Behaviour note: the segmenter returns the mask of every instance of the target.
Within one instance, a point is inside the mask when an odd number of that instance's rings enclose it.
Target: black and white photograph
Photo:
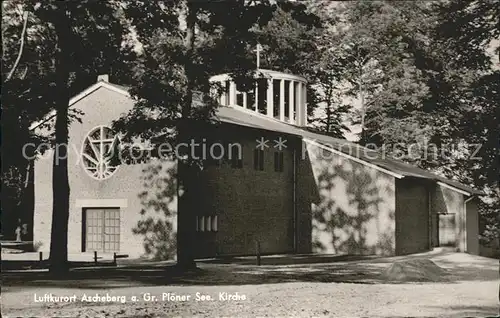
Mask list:
[[[1,173],[1,317],[156,318],[183,317],[500,317],[500,0],[356,1],[305,0],[2,0]]]

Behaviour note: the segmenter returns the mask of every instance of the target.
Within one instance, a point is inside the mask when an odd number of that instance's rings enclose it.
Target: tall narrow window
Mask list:
[[[218,229],[218,220],[217,215],[216,215],[212,217],[212,231],[217,231]]]
[[[285,100],[284,115],[286,119],[289,119],[290,115],[290,82],[289,80],[285,80]]]
[[[241,106],[246,108],[247,106],[247,95],[245,91],[244,92],[244,88],[241,84],[235,83],[236,95],[236,105]]]
[[[207,163],[211,166],[221,166],[225,155],[225,151],[223,143],[221,140],[217,140],[211,143],[209,148],[208,146],[208,150],[206,154],[206,159]]]
[[[212,226],[211,220],[211,216],[207,216],[206,218],[205,216],[205,231],[210,232],[211,230],[211,224]]]
[[[243,167],[242,158],[242,150],[240,145],[238,144],[229,144],[228,148],[229,148],[230,153],[230,157],[231,167],[234,168],[241,168]]]
[[[255,92],[255,87],[254,89],[248,92],[247,93],[247,106],[246,104],[247,109],[256,110]]]
[[[203,232],[205,231],[205,216],[200,216],[202,217],[199,217],[198,227],[198,231]]]
[[[236,104],[239,106],[244,106],[244,94],[246,93],[238,91],[236,93]]]
[[[301,94],[300,85],[302,85],[298,82],[294,82],[294,91],[295,93],[293,107],[293,112],[290,116],[292,117],[296,124],[300,124],[298,122],[299,118],[298,117],[299,109],[301,106]]]
[[[280,111],[280,92],[281,94],[280,87],[280,80],[274,80],[272,81],[273,89],[273,116],[277,119],[279,119]]]
[[[274,170],[277,172],[283,172],[284,170],[284,153],[282,152],[275,152],[274,155]]]
[[[258,106],[258,112],[264,114],[266,114],[267,110],[267,79],[263,78],[265,79],[259,79],[257,80],[258,92],[258,98],[257,102]]]
[[[224,97],[223,98],[224,104],[222,104],[226,106],[229,105],[230,93],[230,81],[225,81],[224,84],[223,89],[224,87],[224,94],[223,92]]]
[[[254,152],[254,169],[256,170],[263,171],[264,169],[264,150],[260,149],[255,149]]]

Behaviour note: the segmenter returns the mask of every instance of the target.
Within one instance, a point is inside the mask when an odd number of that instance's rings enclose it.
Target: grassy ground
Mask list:
[[[471,317],[495,316],[498,312],[498,261],[464,254],[442,252],[407,257],[357,260],[311,263],[306,259],[263,259],[263,266],[250,265],[245,259],[235,263],[216,264],[208,262],[199,264],[200,270],[187,274],[181,274],[164,267],[130,265],[123,268],[79,271],[64,279],[52,279],[42,272],[21,273],[7,273],[3,275],[2,312],[4,317],[158,317],[192,316],[209,317],[217,316],[234,317],[323,317]],[[428,257],[448,272],[447,282],[409,283],[392,283],[382,279],[380,273],[396,260],[413,258]],[[49,294],[56,296],[76,296],[77,301],[68,303],[35,302],[35,294],[39,297]],[[95,295],[124,297],[126,302],[81,302],[82,295]],[[161,298],[167,293],[191,297],[186,301],[170,301]],[[226,300],[218,297],[224,292],[235,295],[233,300]],[[210,300],[201,300],[198,294],[211,296]],[[155,301],[146,296],[157,296]]]

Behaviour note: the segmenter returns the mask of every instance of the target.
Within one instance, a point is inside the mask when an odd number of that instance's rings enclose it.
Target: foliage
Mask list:
[[[22,183],[14,183],[15,179],[24,179],[24,173],[27,162],[23,155],[22,147],[29,143],[38,144],[51,141],[29,129],[32,124],[40,120],[56,106],[54,98],[59,92],[56,83],[55,55],[57,48],[57,39],[50,16],[44,13],[45,5],[50,8],[51,4],[46,2],[44,6],[35,1],[4,1],[2,5],[2,65],[2,115],[3,119],[2,132],[3,155],[2,174],[3,186],[19,194],[23,191]],[[79,31],[79,38],[71,44],[75,52],[70,72],[69,95],[74,95],[95,82],[98,74],[104,73],[111,74],[112,79],[118,83],[126,83],[128,68],[126,64],[134,55],[126,48],[121,48],[121,37],[112,40],[114,33],[97,32],[91,29],[91,21],[79,21],[80,25],[75,25],[74,29]],[[7,75],[12,69],[20,48],[23,19],[23,14],[28,11],[27,30],[20,60],[11,78],[7,81]],[[18,205],[18,197],[2,197],[5,205]],[[101,7],[91,6],[85,10],[100,10]],[[108,25],[112,29],[118,29],[117,23]],[[78,121],[79,114],[75,111],[74,118]],[[20,175],[13,175],[11,171],[19,171]],[[18,213],[10,210],[5,213]],[[16,136],[16,138],[6,138],[9,136]]]
[[[127,7],[126,13],[137,26],[138,39],[143,46],[143,53],[135,67],[134,85],[131,93],[139,98],[133,111],[115,123],[115,127],[128,136],[140,137],[153,143],[168,141],[175,143],[175,129],[179,124],[188,91],[187,82],[191,79],[194,85],[193,90],[200,92],[204,107],[192,107],[190,117],[205,121],[213,115],[213,109],[217,106],[210,97],[211,86],[209,82],[209,76],[225,72],[230,73],[241,88],[249,90],[254,85],[255,65],[255,48],[258,42],[265,48],[262,54],[262,67],[286,71],[306,76],[309,68],[311,53],[315,51],[314,42],[309,39],[320,23],[315,16],[306,12],[305,6],[284,2],[273,5],[267,1],[237,2],[222,5],[216,2],[195,2],[192,6],[197,13],[196,22],[196,32],[193,53],[186,52],[186,29],[179,21],[179,15],[186,2],[178,1],[162,8],[161,3],[149,3],[131,2]],[[188,60],[192,69],[192,73],[185,67]],[[135,19],[148,22],[136,24]],[[153,33],[151,27],[157,26]],[[166,24],[159,21],[171,21]]]
[[[256,72],[255,48],[258,43],[263,46],[262,67],[286,71],[306,77],[309,81],[308,94],[309,116],[316,107],[321,115],[312,122],[313,129],[335,136],[342,136],[346,130],[345,117],[350,114],[352,122],[361,127],[360,142],[381,145],[405,145],[402,159],[485,190],[489,196],[481,204],[481,212],[487,222],[485,236],[491,237],[498,234],[498,156],[499,70],[492,62],[491,52],[499,53],[499,1],[360,1],[352,2],[306,1],[297,2],[256,0],[231,2],[182,0],[158,1],[121,0],[64,2],[60,1],[12,0],[2,2],[2,75],[3,155],[2,176],[4,190],[1,201],[11,201],[13,207],[21,200],[27,162],[21,153],[24,143],[45,141],[28,128],[54,108],[58,114],[53,143],[67,143],[67,127],[71,117],[67,110],[68,98],[94,83],[98,74],[108,73],[114,83],[131,85],[136,102],[133,110],[115,122],[115,128],[124,133],[124,142],[142,139],[158,150],[160,144],[167,142],[173,145],[184,139],[196,136],[198,129],[211,122],[217,105],[212,95],[214,88],[208,78],[216,73],[230,72],[240,86],[249,90],[254,84]],[[54,218],[67,218],[67,170],[55,166],[55,176],[63,176],[54,185]],[[19,54],[24,11],[29,11],[24,45],[19,63],[15,68],[12,78],[7,79]],[[430,142],[451,155],[430,158],[421,155]],[[471,150],[448,151],[448,145],[461,145],[466,148],[480,143],[479,160],[470,159]],[[418,144],[418,154],[410,153],[408,145]],[[66,233],[64,224],[58,233]]]
[[[32,142],[34,137],[29,134],[28,128],[31,122],[41,117],[52,105],[50,101],[44,100],[40,97],[46,92],[53,93],[55,89],[46,82],[40,80],[38,74],[50,72],[52,68],[50,58],[55,49],[47,47],[43,50],[40,46],[45,34],[36,27],[37,19],[32,15],[28,15],[28,21],[26,21],[26,32],[24,45],[18,66],[14,68],[15,60],[19,54],[23,24],[23,10],[18,7],[16,1],[7,1],[2,3],[2,66],[2,170],[2,200],[3,212],[7,214],[20,214],[19,209],[25,185],[27,161],[23,156],[22,151],[23,142]],[[7,76],[13,70],[12,77],[7,81]]]
[[[361,142],[389,146],[400,145],[398,156],[405,160],[449,177],[485,190],[490,198],[482,202],[482,212],[491,222],[493,214],[498,214],[498,189],[498,70],[493,67],[490,54],[491,45],[500,33],[498,25],[499,13],[497,1],[477,1],[467,2],[454,0],[437,2],[398,2],[380,1],[347,3],[336,13],[340,18],[338,24],[339,47],[337,53],[347,62],[340,71],[341,79],[348,83],[350,95],[355,96],[360,105],[353,107],[359,110],[354,116],[354,122],[361,125]],[[435,146],[438,156],[425,156],[431,144]],[[480,145],[479,160],[472,158],[476,145]],[[417,153],[410,153],[410,145],[417,145]],[[389,154],[395,147],[388,147]]]
[[[484,190],[486,194],[480,203],[479,208],[481,219],[482,239],[487,243],[500,240],[500,187],[499,183],[500,171],[500,149],[499,145],[500,135],[499,117],[500,111],[500,66],[498,58],[500,51],[500,7],[498,1],[488,0],[471,2],[451,1],[441,4],[439,13],[442,20],[438,28],[439,36],[449,50],[454,53],[453,58],[454,63],[465,66],[473,71],[473,75],[469,81],[464,94],[460,96],[463,103],[467,105],[460,118],[457,128],[459,137],[468,143],[480,146],[476,156],[482,159],[473,162],[469,161],[462,162],[457,168],[458,171],[467,171],[470,182]]]
[[[10,124],[4,128],[4,133],[18,133],[19,139],[11,142],[9,157],[16,159],[21,157],[20,150],[26,141],[33,141],[33,133],[29,128],[34,121],[39,119],[51,109],[56,109],[54,139],[55,145],[68,145],[68,125],[72,116],[68,110],[69,99],[74,94],[94,82],[98,72],[112,69],[110,73],[123,74],[127,69],[122,62],[127,60],[125,52],[131,48],[122,45],[128,31],[119,13],[121,9],[118,2],[84,1],[75,2],[21,0],[3,2],[2,27],[5,72],[1,72],[4,91],[4,105],[7,104],[3,119]],[[51,236],[51,269],[56,271],[67,269],[67,222],[69,214],[69,188],[67,170],[67,161],[64,151],[58,160],[54,160],[53,171],[53,211]],[[20,27],[23,23],[18,17],[28,11],[29,21],[25,39],[19,39]],[[17,43],[23,40],[27,43],[23,47],[21,59],[11,78],[5,75],[17,64],[13,62],[19,51]],[[8,162],[8,167],[14,167],[27,161],[26,160]],[[118,70],[112,68],[118,64]]]
[[[347,69],[345,66],[349,61],[344,54],[341,54],[341,47],[332,43],[339,44],[342,37],[338,30],[337,24],[339,23],[337,15],[332,14],[331,16],[326,13],[332,10],[336,14],[340,13],[334,7],[333,9],[321,2],[309,4],[312,11],[316,13],[321,17],[322,25],[322,29],[314,37],[316,44],[316,51],[314,55],[310,57],[310,74],[309,78],[310,84],[314,89],[316,98],[312,101],[316,107],[315,115],[310,121],[312,130],[336,137],[343,138],[345,132],[350,130],[345,124],[347,115],[352,111],[352,107],[343,101],[343,96],[346,92],[345,88],[342,82],[345,77]]]
[[[215,1],[188,1],[146,2],[128,1],[124,7],[125,16],[135,28],[138,40],[142,47],[142,53],[134,67],[134,83],[131,93],[137,99],[134,108],[114,123],[114,128],[124,135],[123,142],[128,143],[140,139],[152,148],[153,156],[163,157],[168,153],[160,153],[162,145],[166,143],[172,145],[167,150],[179,163],[177,174],[180,190],[178,224],[178,261],[191,266],[193,255],[180,255],[192,251],[193,228],[182,224],[193,224],[195,198],[193,194],[202,162],[191,157],[189,153],[175,153],[176,145],[187,140],[199,138],[207,123],[212,123],[217,103],[213,92],[221,89],[208,81],[211,75],[228,72],[243,90],[250,90],[255,84],[257,73],[253,50],[259,42],[266,47],[265,64],[275,67],[286,65],[297,71],[304,71],[306,58],[297,51],[293,44],[304,45],[304,39],[313,27],[314,19],[304,12],[305,7],[284,2],[272,4],[268,1],[237,1],[222,4]],[[138,232],[154,231],[153,223],[141,223]],[[306,45],[308,52],[314,50],[309,40]],[[310,24],[302,27],[301,22]],[[289,30],[287,39],[283,36]]]
[[[144,242],[145,254],[150,257],[157,260],[164,260],[171,259],[175,256],[176,246],[175,218],[176,204],[175,200],[177,192],[176,173],[175,169],[169,167],[172,163],[161,160],[157,161],[153,160],[147,164],[143,170],[142,180],[145,190],[139,194],[139,198],[143,207],[140,214],[144,216],[141,220],[139,220],[136,227],[132,229],[135,234],[144,236]]]

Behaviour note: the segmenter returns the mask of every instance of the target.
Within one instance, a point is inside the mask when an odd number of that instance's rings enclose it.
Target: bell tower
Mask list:
[[[304,77],[276,71],[264,69],[258,69],[253,90],[247,91],[240,90],[236,83],[232,80],[229,74],[222,74],[211,77],[209,81],[221,84],[223,89],[222,93],[218,97],[219,103],[224,106],[246,109],[287,123],[299,126],[303,126],[307,125],[307,93],[306,88],[307,82]]]

